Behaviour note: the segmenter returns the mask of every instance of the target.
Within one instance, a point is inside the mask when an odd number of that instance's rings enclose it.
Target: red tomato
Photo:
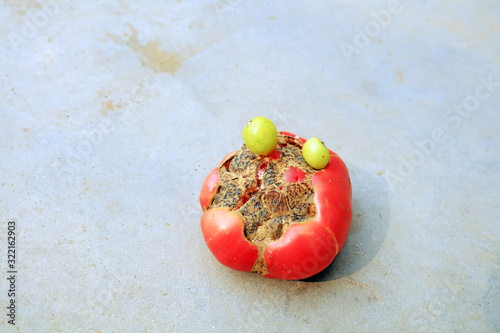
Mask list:
[[[257,271],[266,277],[290,280],[304,279],[320,272],[330,265],[335,257],[343,247],[350,227],[352,215],[351,206],[351,185],[347,168],[338,155],[330,150],[330,162],[323,170],[306,171],[296,166],[289,167],[283,175],[284,182],[299,184],[307,180],[307,172],[311,175],[310,179],[314,190],[313,200],[315,207],[313,216],[303,221],[290,221],[282,235],[276,239],[268,239],[264,242],[250,241],[248,235],[245,237],[245,216],[239,210],[246,202],[247,198],[231,209],[224,207],[210,207],[220,187],[220,170],[228,169],[237,152],[227,155],[218,166],[205,179],[199,197],[201,206],[204,211],[201,221],[201,228],[208,247],[219,262],[231,268],[242,271]],[[261,176],[266,170],[268,164],[281,158],[281,154],[278,150],[269,157],[264,157],[257,171]],[[306,140],[288,132],[280,132],[280,136],[297,139],[303,144]],[[251,191],[251,196],[261,190],[258,186]],[[290,194],[286,202],[294,202],[294,197]],[[293,208],[293,204],[288,204],[289,209]]]

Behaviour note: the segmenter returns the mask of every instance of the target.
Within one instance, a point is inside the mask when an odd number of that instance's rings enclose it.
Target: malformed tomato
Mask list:
[[[343,247],[351,224],[351,185],[347,168],[338,155],[329,149],[330,156],[328,165],[319,171],[311,167],[302,157],[302,148],[306,140],[288,132],[279,132],[276,150],[268,156],[258,155],[249,150],[245,145],[238,151],[227,155],[217,167],[205,179],[200,194],[200,203],[204,212],[201,219],[201,228],[208,247],[219,262],[236,270],[257,272],[268,278],[274,278],[292,280],[304,279],[320,272],[328,266]]]

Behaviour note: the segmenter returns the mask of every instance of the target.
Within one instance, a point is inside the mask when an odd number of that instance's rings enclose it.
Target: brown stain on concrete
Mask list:
[[[26,14],[26,11],[37,10],[42,9],[42,5],[37,1],[33,0],[8,0],[3,2],[8,5],[11,9],[19,15],[22,16]]]
[[[116,104],[113,100],[105,100],[101,102],[101,107],[100,113],[104,115],[105,116],[107,116],[109,111],[113,111],[124,108],[124,106],[120,104]]]
[[[402,83],[404,80],[403,74],[399,71],[397,71],[398,83]]]
[[[137,55],[142,65],[158,73],[168,73],[174,76],[180,67],[181,67],[183,62],[193,56],[192,52],[187,52],[186,56],[183,56],[175,52],[168,52],[161,49],[159,41],[150,41],[143,45],[140,44],[138,38],[138,32],[131,24],[127,24],[132,33],[126,42],[120,37],[107,32],[107,36],[120,45],[128,45]]]

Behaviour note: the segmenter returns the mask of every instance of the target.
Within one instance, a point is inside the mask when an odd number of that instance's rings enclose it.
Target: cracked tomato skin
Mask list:
[[[218,172],[219,168],[236,154],[236,152],[232,152],[226,155],[217,168],[214,169],[205,179],[202,185],[202,188],[200,192],[199,199],[202,209],[205,211],[212,199],[215,195],[217,191],[219,182],[219,177]]]
[[[210,250],[219,262],[228,267],[242,271],[250,271],[258,257],[258,250],[256,246],[248,242],[243,233],[244,227],[244,223],[239,216],[235,213],[223,208],[210,209],[206,209],[217,192],[219,181],[218,169],[236,154],[236,152],[232,152],[225,157],[221,162],[206,178],[203,183],[199,198],[201,206],[204,211],[201,221],[201,226],[205,241]]]
[[[220,263],[236,270],[247,271],[251,270],[258,257],[258,248],[247,241],[243,234],[244,224],[242,220],[235,212],[231,212],[226,208],[207,209],[203,214],[201,225],[206,244]]]
[[[262,253],[268,272],[264,277],[288,280],[297,280],[307,278],[320,272],[330,265],[335,257],[343,247],[350,227],[352,216],[351,204],[352,192],[348,171],[344,163],[337,154],[330,150],[330,162],[324,169],[318,171],[311,177],[315,191],[314,197],[317,213],[314,218],[307,222],[293,224],[288,228],[281,238],[268,244]],[[201,221],[202,231],[208,247],[219,262],[233,269],[244,271],[250,271],[258,258],[258,248],[244,237],[244,223],[238,215],[225,208],[207,209],[212,199],[216,194],[219,180],[218,171],[221,166],[234,156],[234,152],[227,155],[218,166],[208,175],[203,184],[200,194],[200,203],[204,211]],[[286,177],[288,182],[300,181],[304,178],[300,170],[290,169]],[[298,138],[303,144],[306,140],[289,132],[279,132],[280,134]]]

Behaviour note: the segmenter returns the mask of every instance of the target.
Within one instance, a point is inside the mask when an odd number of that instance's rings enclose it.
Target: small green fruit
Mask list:
[[[266,156],[272,153],[276,149],[277,141],[277,130],[274,124],[268,119],[264,117],[256,117],[246,124],[243,131],[243,138],[245,143],[250,150],[256,154]]]
[[[318,138],[311,138],[304,144],[302,150],[302,154],[304,158],[309,165],[315,169],[323,169],[328,165],[330,157],[330,152]]]

